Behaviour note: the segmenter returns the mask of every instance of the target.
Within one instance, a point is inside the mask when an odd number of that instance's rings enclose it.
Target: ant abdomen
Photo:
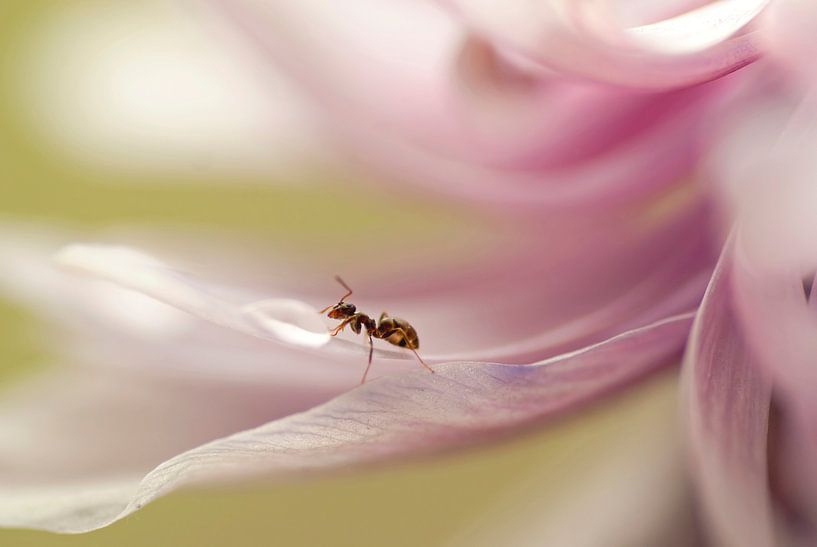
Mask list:
[[[414,350],[419,349],[419,338],[416,331],[412,325],[405,320],[394,317],[383,317],[378,326],[376,337],[381,338],[394,345]]]

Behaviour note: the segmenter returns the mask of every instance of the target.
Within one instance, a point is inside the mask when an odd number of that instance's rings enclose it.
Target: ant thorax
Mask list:
[[[357,334],[359,334],[364,327],[368,335],[373,334],[376,329],[376,322],[367,315],[362,313],[357,313],[353,319],[350,324],[351,329]]]

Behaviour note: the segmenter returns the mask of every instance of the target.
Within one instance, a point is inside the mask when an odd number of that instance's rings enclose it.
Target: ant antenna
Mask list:
[[[347,298],[353,294],[352,290],[339,275],[335,275],[334,279],[345,288],[348,292],[342,296],[338,303],[339,304],[344,303],[346,298]],[[331,308],[332,308],[336,305],[330,305],[317,313],[322,315]]]
[[[353,293],[352,289],[347,285],[339,275],[335,275],[334,278],[337,282],[343,286],[348,292],[340,299],[339,303],[344,303],[345,299],[352,295]]]

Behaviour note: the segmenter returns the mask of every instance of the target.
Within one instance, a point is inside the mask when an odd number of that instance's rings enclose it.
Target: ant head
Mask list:
[[[344,319],[352,316],[356,311],[356,306],[350,303],[338,302],[328,313],[328,317],[334,319]]]

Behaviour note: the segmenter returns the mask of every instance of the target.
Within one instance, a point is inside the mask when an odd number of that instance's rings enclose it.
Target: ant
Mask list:
[[[368,363],[362,378],[361,384],[365,383],[372,362],[373,350],[373,338],[383,339],[394,345],[410,349],[421,363],[429,372],[434,373],[433,369],[425,363],[416,351],[419,347],[419,339],[415,329],[405,320],[399,318],[387,316],[386,312],[382,313],[378,322],[363,313],[356,311],[356,306],[344,301],[353,294],[352,289],[337,275],[333,278],[348,291],[337,304],[328,306],[319,312],[321,315],[328,311],[328,317],[342,322],[331,332],[331,336],[337,336],[348,324],[357,335],[364,329],[369,341],[369,352]]]

